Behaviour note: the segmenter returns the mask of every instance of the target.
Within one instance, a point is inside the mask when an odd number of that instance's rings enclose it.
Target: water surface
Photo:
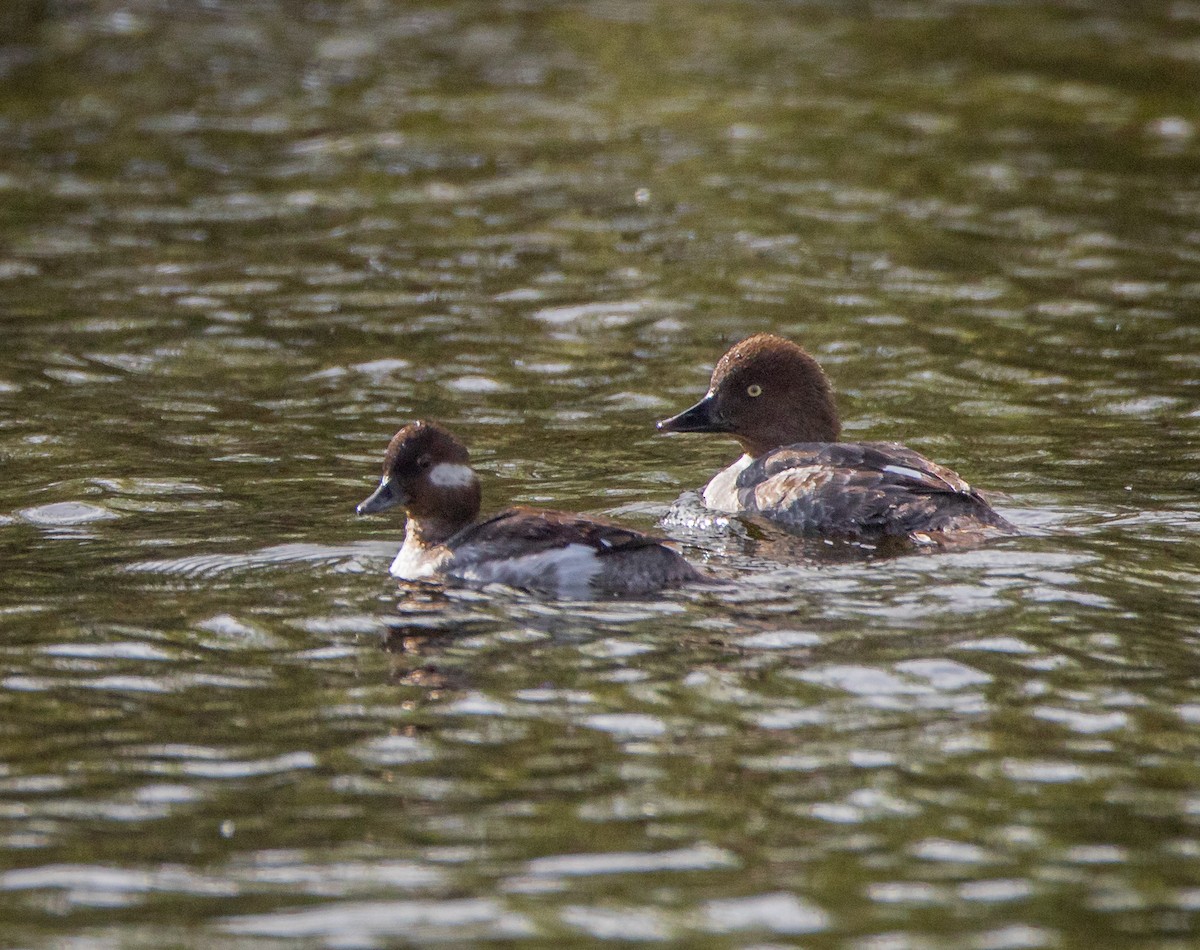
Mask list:
[[[1200,912],[1200,556],[1197,552],[1200,421],[1200,4],[444,3],[97,3],[13,5],[0,49],[0,552],[0,928],[21,946],[380,946],[437,944],[938,947],[1191,946]],[[391,432],[414,417],[440,418],[470,442],[490,509],[518,501],[604,514],[647,529],[737,452],[719,438],[657,436],[652,421],[692,403],[730,341],[765,328],[799,339],[824,363],[839,393],[848,438],[904,440],[990,490],[1025,534],[978,550],[877,559],[790,545],[753,528],[678,533],[688,556],[737,583],[643,602],[553,603],[503,591],[401,591],[385,576],[402,528],[398,518],[355,519]]]

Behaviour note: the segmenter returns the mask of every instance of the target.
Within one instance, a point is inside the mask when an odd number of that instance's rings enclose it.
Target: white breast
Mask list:
[[[715,476],[706,486],[703,492],[703,499],[705,506],[713,510],[732,513],[741,510],[737,495],[737,478],[754,460],[746,454]]]
[[[427,548],[419,544],[410,536],[406,535],[405,542],[393,561],[389,570],[392,575],[403,580],[428,580],[438,575],[441,566],[449,556],[449,552],[443,547]]]

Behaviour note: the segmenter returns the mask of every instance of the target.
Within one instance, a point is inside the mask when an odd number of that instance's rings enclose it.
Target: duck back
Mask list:
[[[744,459],[733,478],[726,477],[719,490],[705,492],[706,503],[721,510],[759,515],[796,533],[849,538],[906,537],[918,542],[941,541],[946,535],[1014,533],[1017,529],[993,510],[984,498],[956,473],[897,443],[800,443],[779,448],[752,461]],[[722,473],[709,486],[716,488]]]

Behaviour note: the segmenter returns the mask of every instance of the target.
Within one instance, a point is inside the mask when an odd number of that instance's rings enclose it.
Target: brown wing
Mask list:
[[[446,543],[454,550],[469,545],[485,556],[503,555],[506,549],[519,545],[525,555],[575,544],[585,545],[595,550],[598,556],[658,545],[663,540],[604,520],[562,512],[513,507],[460,531]]]
[[[793,445],[776,451],[747,467],[738,477],[738,499],[744,510],[759,513],[801,533],[863,535],[907,535],[917,532],[957,531],[987,526],[1015,530],[958,474],[903,446],[892,443],[815,443]]]

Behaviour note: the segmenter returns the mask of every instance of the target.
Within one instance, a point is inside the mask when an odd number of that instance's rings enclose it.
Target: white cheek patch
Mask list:
[[[475,484],[477,480],[475,473],[469,466],[461,464],[441,463],[434,466],[428,473],[429,483],[439,488],[460,488],[469,487]]]

